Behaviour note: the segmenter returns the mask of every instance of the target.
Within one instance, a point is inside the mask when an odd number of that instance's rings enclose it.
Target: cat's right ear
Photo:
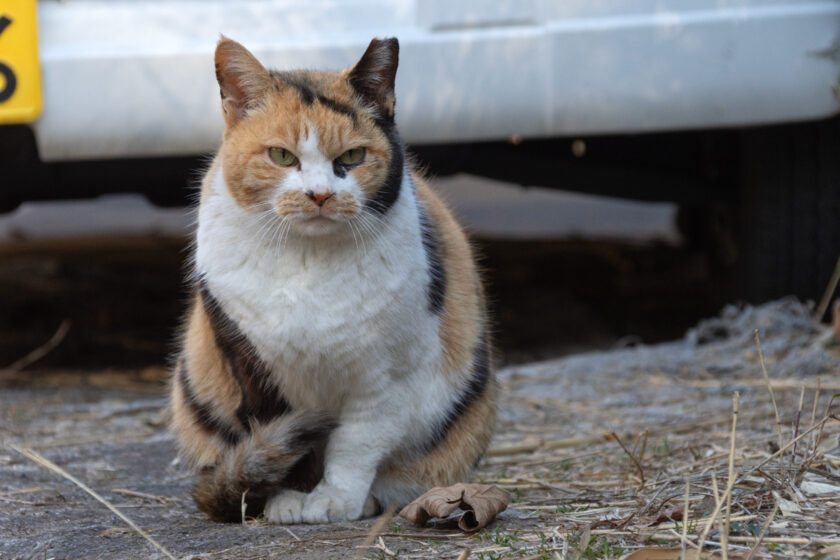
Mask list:
[[[374,38],[361,58],[349,72],[348,79],[351,86],[365,103],[376,108],[383,117],[390,119],[394,118],[395,101],[394,88],[399,56],[399,44],[396,38],[379,39]]]
[[[216,75],[220,88],[224,118],[229,126],[237,122],[251,109],[257,106],[264,95],[271,86],[271,78],[269,73],[247,49],[237,42],[222,36],[217,45],[215,53],[215,65]]]

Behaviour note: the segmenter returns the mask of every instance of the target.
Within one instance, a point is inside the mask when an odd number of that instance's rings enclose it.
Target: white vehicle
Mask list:
[[[240,41],[273,68],[338,68],[354,62],[373,36],[397,36],[401,43],[397,119],[403,138],[437,174],[464,172],[525,184],[680,203],[683,229],[694,241],[716,247],[736,239],[745,295],[757,300],[792,291],[813,298],[824,288],[840,248],[840,0],[284,0],[226,2],[217,0],[45,0],[37,3],[37,24],[17,30],[32,41],[37,31],[39,52],[34,67],[26,67],[24,43],[8,38],[32,2],[12,0],[1,5],[0,58],[13,73],[20,92],[3,99],[10,82],[0,76],[0,122],[29,121],[0,127],[0,210],[10,210],[24,200],[86,196],[122,191],[142,192],[159,204],[181,203],[200,156],[215,149],[223,126],[211,56],[220,33]],[[16,97],[41,91],[41,113],[33,96],[29,115],[10,110]],[[722,259],[732,258],[732,249],[713,249]]]

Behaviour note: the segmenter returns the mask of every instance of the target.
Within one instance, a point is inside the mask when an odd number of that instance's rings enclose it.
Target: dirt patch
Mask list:
[[[724,503],[731,455],[735,479],[728,525],[715,521],[705,533],[707,550],[716,550],[727,537],[731,554],[750,551],[767,525],[757,557],[813,557],[818,554],[837,555],[840,499],[840,421],[825,416],[832,395],[840,391],[840,356],[831,331],[812,320],[809,309],[791,299],[755,308],[728,308],[719,318],[702,323],[679,342],[567,357],[560,360],[507,368],[499,372],[503,389],[499,426],[492,447],[475,474],[474,481],[497,484],[513,493],[511,507],[493,524],[473,537],[442,529],[417,529],[397,518],[387,523],[373,548],[359,550],[374,520],[323,526],[275,526],[259,521],[228,525],[213,524],[197,511],[189,495],[193,481],[174,462],[174,446],[161,417],[166,372],[161,368],[127,371],[0,373],[0,431],[5,445],[0,454],[0,558],[154,558],[163,556],[80,488],[10,449],[9,444],[33,449],[92,487],[177,557],[226,558],[368,558],[463,558],[468,547],[472,558],[616,558],[644,546],[679,546],[684,526],[691,550],[717,509],[714,489]],[[778,455],[779,431],[753,336],[759,329],[770,382],[778,405],[783,453]],[[734,452],[730,454],[733,394],[740,393]],[[689,487],[688,520],[683,521],[687,480]],[[804,434],[795,447],[787,446],[796,434]]]

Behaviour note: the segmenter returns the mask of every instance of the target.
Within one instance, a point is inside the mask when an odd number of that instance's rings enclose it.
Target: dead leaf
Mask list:
[[[494,519],[496,515],[505,510],[509,503],[509,493],[493,485],[471,484],[459,483],[448,487],[436,487],[427,492],[401,510],[399,515],[418,526],[423,526],[431,518],[446,518],[458,509],[463,510],[463,514],[458,521],[458,525],[461,530],[468,533],[476,531],[484,527]]]
[[[666,513],[660,513],[658,517],[650,522],[648,526],[655,526],[667,522],[677,522],[682,520],[684,512],[684,507],[675,507],[670,511]]]
[[[682,548],[642,548],[625,556],[620,560],[680,560],[683,553]],[[702,560],[719,560],[723,556],[718,552],[703,552],[700,556]],[[694,549],[685,550],[685,556],[686,560],[698,560],[698,551]],[[746,554],[741,552],[730,552],[727,557],[733,560],[740,560],[746,557]]]

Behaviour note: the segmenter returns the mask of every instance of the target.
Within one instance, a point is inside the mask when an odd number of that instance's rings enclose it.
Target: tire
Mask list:
[[[818,122],[757,128],[743,131],[740,140],[740,156],[739,247],[737,292],[739,296],[751,302],[758,303],[793,293],[804,300],[819,300],[826,287],[840,252],[840,116]]]

